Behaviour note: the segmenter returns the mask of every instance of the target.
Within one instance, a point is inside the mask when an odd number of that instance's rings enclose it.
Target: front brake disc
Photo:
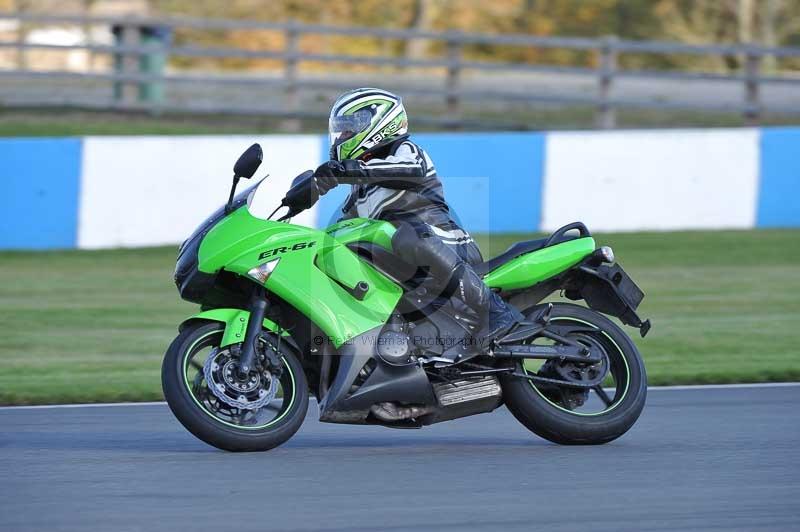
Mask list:
[[[251,371],[244,380],[238,378],[238,361],[230,356],[230,351],[214,349],[206,360],[203,370],[207,387],[219,400],[228,405],[243,410],[258,410],[274,399],[277,393],[278,385],[278,379],[274,378],[270,372]]]

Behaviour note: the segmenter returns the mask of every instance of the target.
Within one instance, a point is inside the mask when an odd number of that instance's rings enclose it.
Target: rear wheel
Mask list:
[[[162,386],[167,403],[175,416],[196,437],[220,449],[231,451],[265,451],[284,443],[299,429],[305,417],[308,405],[308,388],[302,366],[288,346],[269,337],[260,344],[259,353],[266,368],[267,350],[272,350],[280,367],[252,371],[246,376],[238,377],[238,352],[230,346],[219,348],[224,328],[223,323],[202,323],[188,324],[171,344],[165,356],[162,368]]]
[[[587,308],[575,305],[558,303],[553,305],[550,323],[566,332],[565,336],[584,345],[599,348],[603,354],[603,361],[593,365],[572,364],[551,360],[546,362],[531,360],[518,363],[518,371],[529,375],[578,384],[590,384],[602,378],[601,383],[589,388],[584,388],[544,383],[518,377],[505,376],[502,381],[504,398],[508,408],[519,421],[537,435],[559,444],[601,444],[614,440],[629,430],[639,417],[646,401],[647,384],[644,364],[634,343],[619,327],[606,317]],[[536,306],[531,313],[541,308]]]

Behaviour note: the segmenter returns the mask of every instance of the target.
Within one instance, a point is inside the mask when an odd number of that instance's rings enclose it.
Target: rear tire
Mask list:
[[[639,417],[646,402],[647,382],[644,364],[634,343],[617,325],[603,315],[587,308],[570,304],[554,303],[550,321],[560,321],[588,324],[598,329],[598,335],[604,335],[608,345],[616,347],[625,364],[628,375],[627,385],[620,397],[615,396],[610,406],[602,412],[590,414],[573,412],[551,401],[529,380],[517,377],[504,376],[501,381],[506,405],[515,418],[537,435],[555,443],[570,445],[604,444],[618,438],[630,429]],[[518,370],[523,371],[522,363],[518,363]],[[534,313],[541,306],[532,308]]]
[[[285,407],[273,422],[263,428],[239,428],[217,416],[202,406],[191,390],[195,383],[187,383],[187,362],[199,349],[219,346],[225,326],[220,323],[199,322],[187,325],[168,348],[162,366],[162,387],[167,402],[172,412],[185,428],[198,438],[219,449],[236,452],[265,451],[282,444],[295,434],[305,419],[309,399],[308,386],[301,364],[285,343],[280,344],[279,355],[284,364],[283,372],[291,378],[292,386],[286,386],[287,393],[290,388],[293,396],[282,403]]]

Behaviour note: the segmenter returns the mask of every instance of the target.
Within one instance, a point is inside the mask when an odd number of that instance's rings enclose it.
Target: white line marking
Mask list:
[[[123,402],[119,403],[95,403],[73,404],[30,405],[18,406],[0,406],[0,410],[12,410],[35,409],[47,409],[70,408],[91,408],[108,407],[131,406],[166,406],[166,402]]]
[[[771,388],[794,387],[800,386],[800,382],[769,382],[767,383],[714,384],[710,385],[684,385],[662,386],[652,386],[648,387],[648,391],[667,391],[729,389],[752,388]],[[124,402],[120,403],[96,403],[74,404],[33,405],[15,406],[0,406],[0,411],[7,410],[44,409],[73,408],[94,408],[109,407],[166,406],[166,402]]]
[[[648,391],[665,391],[719,389],[759,388],[769,388],[792,387],[800,386],[800,382],[770,382],[766,383],[750,383],[728,384],[694,385],[654,386],[648,387]]]

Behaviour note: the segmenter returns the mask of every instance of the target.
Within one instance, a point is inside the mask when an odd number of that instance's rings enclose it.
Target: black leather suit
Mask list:
[[[427,286],[429,290],[443,290],[447,287],[453,287],[455,296],[469,307],[483,316],[485,323],[496,314],[500,316],[508,310],[503,301],[486,286],[470,266],[483,261],[479,249],[469,234],[456,223],[444,198],[442,186],[433,163],[427,153],[405,136],[375,152],[363,160],[342,160],[346,175],[339,178],[339,182],[352,184],[351,192],[342,209],[345,218],[362,217],[389,221],[398,227],[392,241],[393,251],[407,262],[428,268],[436,286]],[[483,329],[490,328],[488,322]]]

